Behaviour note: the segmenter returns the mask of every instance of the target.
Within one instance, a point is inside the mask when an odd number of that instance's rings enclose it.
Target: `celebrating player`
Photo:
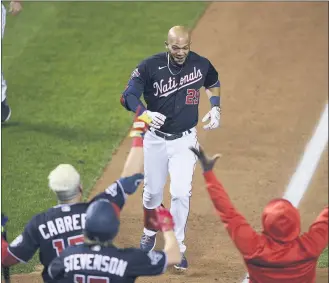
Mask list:
[[[68,164],[61,164],[54,169],[48,176],[50,189],[56,193],[59,204],[53,207],[48,210],[33,217],[26,226],[22,234],[17,237],[10,245],[2,238],[2,265],[9,266],[22,262],[24,263],[30,260],[38,249],[40,249],[40,261],[44,268],[42,275],[44,281],[49,283],[50,279],[47,270],[49,263],[56,257],[66,248],[71,245],[80,244],[84,241],[83,233],[86,223],[86,211],[89,205],[95,201],[101,199],[109,201],[113,204],[113,209],[118,214],[123,207],[125,202],[126,196],[134,193],[143,179],[143,162],[142,164],[143,156],[143,136],[148,126],[149,119],[145,113],[135,119],[130,135],[133,139],[132,148],[130,152],[120,179],[109,186],[104,192],[97,195],[88,203],[81,202],[82,196],[82,187],[79,174],[74,167]],[[132,175],[128,177],[128,173]]]
[[[167,51],[149,57],[142,61],[132,73],[128,84],[121,97],[121,103],[127,110],[135,112],[137,107],[141,107],[152,119],[150,130],[145,134],[144,143],[144,169],[145,177],[143,197],[144,215],[144,232],[141,239],[140,247],[148,252],[153,249],[156,243],[156,229],[150,220],[154,217],[155,209],[161,205],[163,198],[163,191],[169,172],[171,183],[170,182],[171,204],[170,210],[175,223],[175,234],[180,246],[182,257],[180,264],[176,265],[177,269],[184,270],[188,268],[188,263],[185,255],[186,247],[184,243],[186,226],[190,208],[191,186],[196,160],[194,155],[188,147],[198,145],[197,139],[196,126],[198,122],[198,110],[200,90],[204,86],[210,101],[211,109],[205,116],[202,121],[211,121],[203,128],[207,130],[218,128],[220,120],[220,84],[217,72],[209,60],[190,50],[191,42],[190,32],[184,26],[175,26],[169,30],[168,39],[165,43]],[[147,110],[139,98],[143,95],[147,106]]]
[[[91,282],[106,283],[110,282],[123,283],[133,283],[139,276],[153,276],[162,274],[168,266],[179,263],[181,259],[178,243],[175,237],[173,230],[174,224],[169,211],[162,207],[156,209],[156,219],[155,223],[163,233],[165,244],[163,251],[153,251],[147,252],[140,249],[131,248],[121,249],[114,246],[112,242],[118,232],[120,223],[115,211],[108,201],[101,199],[91,204],[87,210],[85,227],[84,232],[84,244],[77,246],[72,246],[64,250],[59,257],[53,260],[48,269],[49,276],[59,282]]]
[[[303,282],[311,283],[315,283],[317,260],[322,252],[328,244],[328,206],[323,210],[310,227],[309,231],[300,236],[301,227],[299,211],[286,199],[275,199],[269,202],[265,208],[262,216],[263,232],[260,234],[256,233],[241,214],[234,208],[222,184],[216,177],[212,170],[218,156],[218,154],[211,158],[207,157],[202,148],[191,148],[198,158],[201,164],[209,195],[219,215],[235,245],[242,255],[248,270],[250,283],[262,282],[273,283],[299,283]]]
[[[9,120],[11,114],[11,110],[7,102],[6,92],[7,90],[7,85],[5,80],[3,76],[2,69],[1,72],[1,123],[5,122]],[[1,6],[1,36],[3,40],[6,22],[6,16],[7,12],[5,7],[2,3]],[[14,15],[18,14],[21,11],[22,7],[20,3],[20,1],[11,1],[10,4],[10,8],[9,12],[10,12]]]

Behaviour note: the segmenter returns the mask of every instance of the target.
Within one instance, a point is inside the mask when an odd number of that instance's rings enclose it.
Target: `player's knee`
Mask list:
[[[186,208],[184,209],[189,210],[190,204],[190,196],[171,196],[171,206],[173,207],[177,207]]]
[[[143,195],[143,203],[144,207],[148,209],[152,209],[156,208],[160,206],[162,202],[162,195],[161,193],[153,194],[149,192],[144,190]]]
[[[170,193],[173,199],[174,198],[178,198],[191,197],[192,195],[192,186],[180,187],[176,187],[172,186],[171,188],[170,186]]]

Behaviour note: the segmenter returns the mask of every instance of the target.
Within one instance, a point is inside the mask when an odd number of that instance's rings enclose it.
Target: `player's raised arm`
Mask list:
[[[176,237],[174,233],[174,225],[173,218],[169,211],[163,207],[161,206],[156,209],[156,213],[157,223],[155,223],[156,227],[158,224],[159,230],[163,232],[164,240],[165,241],[164,252],[166,253],[167,261],[167,265],[171,266],[172,265],[180,263],[181,259],[181,256],[178,243]]]
[[[310,254],[315,257],[319,257],[322,252],[328,244],[328,206],[326,206],[317,217],[310,227],[308,232],[303,234],[301,237],[302,241]]]
[[[150,116],[148,116],[147,112],[142,112],[141,106],[136,111],[134,122],[129,135],[132,139],[132,147],[129,153],[124,166],[123,170],[121,174],[121,178],[127,177],[137,173],[142,173],[144,170],[144,164],[143,143],[143,139],[146,132],[147,131],[152,120]]]
[[[168,210],[163,207],[156,208],[156,220],[154,220],[154,226],[156,226],[158,230],[163,232],[164,240],[164,249],[160,251],[153,250],[148,252],[137,249],[136,248],[132,254],[133,256],[133,261],[129,268],[127,272],[129,276],[133,277],[144,276],[157,275],[161,274],[165,272],[168,266],[179,264],[181,261],[181,254],[179,248],[178,242],[175,235],[174,231],[174,224],[172,216]]]
[[[163,251],[153,251],[147,252],[140,249],[133,248],[123,249],[116,248],[113,242],[119,231],[120,221],[114,210],[112,204],[107,200],[101,199],[92,203],[88,208],[86,212],[86,219],[84,233],[84,244],[69,247],[62,252],[59,257],[53,259],[48,268],[48,275],[52,278],[59,280],[66,278],[64,282],[71,282],[78,277],[86,277],[92,274],[95,279],[106,279],[111,282],[117,281],[124,282],[132,282],[131,280],[141,276],[160,275],[166,270],[167,266],[179,263],[181,259],[178,243],[173,232],[174,224],[171,214],[167,209],[161,208],[156,210],[156,219],[154,223],[164,234],[165,246]],[[105,267],[100,270],[95,263],[88,266],[82,266],[80,258],[86,260],[90,258],[98,258]]]
[[[195,153],[199,160],[202,168],[204,177],[207,184],[207,190],[216,210],[229,234],[236,246],[245,258],[246,257],[254,253],[260,242],[260,237],[249,224],[246,220],[234,207],[229,197],[220,181],[216,177],[212,170],[215,163],[219,156],[220,155],[215,155],[214,157],[210,158],[206,156],[202,148],[199,149],[189,148]]]
[[[143,138],[145,133],[148,129],[148,126],[151,120],[146,112],[140,115],[141,108],[139,107],[134,118],[134,121],[131,129],[129,135],[132,139],[132,147],[129,153],[127,158],[120,178],[115,182],[108,186],[105,192],[99,194],[94,197],[91,201],[92,202],[96,200],[104,198],[109,200],[115,204],[115,208],[117,213],[119,214],[123,207],[125,202],[126,196],[129,195],[134,194],[137,190],[140,184],[144,180],[143,169],[144,160],[143,149]]]

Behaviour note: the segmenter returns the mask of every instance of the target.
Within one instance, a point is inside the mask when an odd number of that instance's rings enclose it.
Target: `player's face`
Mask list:
[[[176,63],[180,65],[182,65],[185,61],[187,57],[190,50],[190,42],[185,42],[187,41],[183,42],[177,42],[167,43],[167,48],[172,60]]]

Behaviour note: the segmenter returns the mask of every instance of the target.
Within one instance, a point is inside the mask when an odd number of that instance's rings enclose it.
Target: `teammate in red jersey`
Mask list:
[[[197,156],[201,165],[208,192],[217,212],[219,215],[235,245],[242,255],[248,270],[250,283],[315,283],[317,259],[328,244],[328,206],[325,207],[312,224],[306,233],[301,234],[301,224],[299,211],[288,201],[282,198],[274,199],[268,203],[264,209],[262,216],[263,229],[262,233],[258,233],[251,227],[243,216],[236,210],[231,201],[222,184],[216,177],[212,169],[219,155],[216,155],[210,158],[204,153],[203,149],[190,148]]]

